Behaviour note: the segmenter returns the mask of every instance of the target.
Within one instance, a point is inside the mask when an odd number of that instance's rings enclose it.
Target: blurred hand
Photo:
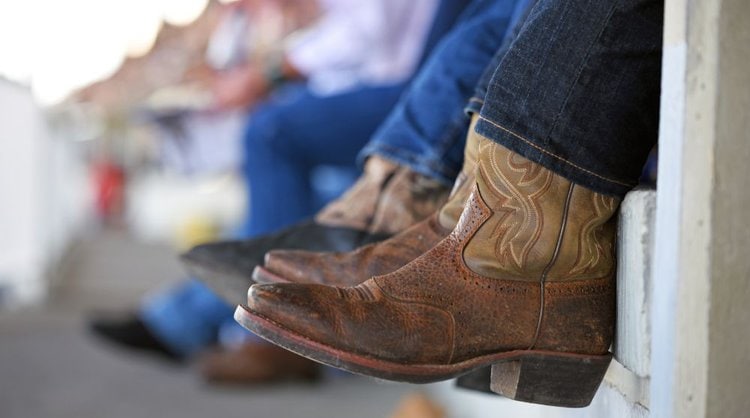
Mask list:
[[[267,95],[269,87],[263,71],[257,66],[250,64],[244,66],[217,74],[213,82],[212,89],[216,107],[220,109],[237,109],[248,108],[253,106]]]
[[[183,76],[182,83],[196,84],[207,88],[212,85],[216,76],[215,72],[207,63],[203,62],[192,67],[188,68]]]

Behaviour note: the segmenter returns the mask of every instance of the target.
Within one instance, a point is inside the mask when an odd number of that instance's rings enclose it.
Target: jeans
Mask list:
[[[166,291],[158,292],[148,297],[143,301],[139,314],[140,318],[151,332],[164,344],[172,350],[182,356],[190,356],[203,350],[217,340],[217,331],[224,324],[231,326],[233,322],[232,318],[234,309],[228,305],[199,281],[193,279],[184,281]]]
[[[660,88],[663,5],[662,0],[538,0],[508,50],[502,57],[489,82],[476,132],[569,179],[596,192],[621,197],[636,185],[647,155],[657,139]]]
[[[300,85],[286,90],[253,112],[244,137],[244,150],[245,156],[244,173],[249,189],[250,199],[248,220],[240,235],[248,238],[275,231],[312,214],[324,203],[313,198],[309,179],[314,166],[333,165],[353,168],[359,152],[391,110],[408,83],[404,82],[393,86],[362,87],[353,91],[328,97],[316,97]],[[467,0],[441,0],[424,43],[422,64],[438,42],[451,28],[467,6]],[[395,142],[396,138],[385,140],[389,143]]]
[[[490,62],[484,70],[477,84],[474,89],[474,94],[468,102],[465,108],[467,114],[472,115],[480,112],[482,106],[488,89],[489,84],[497,68],[512,44],[520,32],[529,14],[537,0],[519,0],[516,8],[511,18],[510,23],[500,46]]]
[[[396,107],[359,155],[360,162],[371,155],[378,155],[410,167],[417,172],[451,185],[461,167],[469,118],[464,112],[464,108],[483,72],[503,41],[516,8],[524,6],[528,0],[475,0],[467,7],[454,28],[437,46],[422,69]]]
[[[244,161],[243,170],[249,195],[248,217],[240,235],[249,238],[271,232],[310,216],[317,211],[323,202],[316,200],[311,182],[313,170],[317,167],[324,165],[347,168],[354,174],[356,156],[396,102],[405,87],[404,83],[391,86],[365,87],[335,95],[322,97],[314,95],[303,84],[285,87],[270,100],[260,106],[250,115],[248,125],[244,135]]]

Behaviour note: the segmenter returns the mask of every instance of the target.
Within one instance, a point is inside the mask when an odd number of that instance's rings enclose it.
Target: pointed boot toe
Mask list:
[[[245,249],[242,241],[222,241],[198,245],[180,255],[180,260],[194,275],[203,276],[213,276],[219,274],[241,275],[251,273],[252,267],[248,272],[245,260]]]

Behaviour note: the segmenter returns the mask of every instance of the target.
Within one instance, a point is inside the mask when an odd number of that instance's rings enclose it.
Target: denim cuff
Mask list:
[[[480,116],[475,129],[476,133],[487,139],[491,140],[514,152],[519,154],[529,160],[535,162],[577,184],[600,193],[617,197],[622,197],[637,184],[631,183],[605,177],[581,166],[557,154],[534,141],[516,133],[500,124]]]
[[[464,109],[465,114],[470,117],[480,112],[482,107],[484,104],[484,99],[479,97],[475,95],[475,96],[470,99],[467,103]]]
[[[418,153],[409,151],[402,148],[390,146],[382,142],[370,142],[359,154],[357,159],[359,166],[363,165],[366,159],[371,156],[376,155],[403,166],[409,167],[412,170],[422,175],[432,178],[449,187],[452,186],[457,175],[457,170],[431,159],[427,159],[423,157]]]
[[[621,196],[636,185],[649,152],[657,139],[663,14],[663,3],[658,0],[574,0],[563,2],[555,0],[538,0],[518,35],[500,61],[489,83],[476,132],[559,174],[580,185],[602,194]]]

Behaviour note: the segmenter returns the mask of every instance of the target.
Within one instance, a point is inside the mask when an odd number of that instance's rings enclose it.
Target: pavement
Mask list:
[[[388,417],[404,395],[419,389],[412,385],[383,382],[356,376],[337,376],[328,378],[319,384],[287,384],[262,387],[215,387],[203,383],[193,367],[172,365],[151,357],[122,351],[94,339],[86,330],[86,316],[98,311],[123,312],[133,308],[144,293],[177,280],[185,274],[168,246],[136,242],[125,233],[104,231],[75,243],[57,271],[51,273],[52,283],[47,301],[39,305],[10,311],[0,311],[0,418],[180,418],[203,417],[283,418]]]

